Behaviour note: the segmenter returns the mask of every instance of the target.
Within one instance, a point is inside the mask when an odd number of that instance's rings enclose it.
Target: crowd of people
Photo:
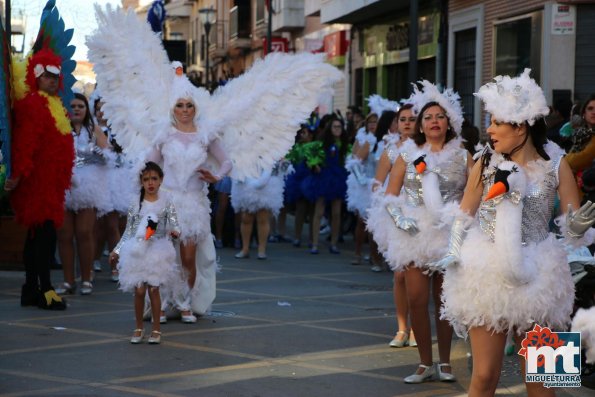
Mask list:
[[[294,147],[255,176],[244,178],[230,174],[238,159],[231,155],[219,133],[203,118],[196,88],[177,70],[167,102],[167,125],[159,141],[148,143],[141,161],[132,162],[118,142],[118,135],[102,112],[106,103],[100,93],[93,96],[92,109],[87,98],[77,93],[70,103],[69,120],[57,94],[62,82],[59,59],[49,52],[39,51],[30,60],[26,71],[29,90],[15,105],[15,131],[13,135],[12,174],[5,184],[18,220],[29,228],[24,249],[26,280],[22,288],[21,305],[53,310],[67,309],[63,296],[76,293],[75,263],[80,264],[80,294],[93,293],[93,262],[108,247],[111,278],[124,291],[133,291],[136,327],[130,343],[143,342],[145,317],[153,318],[148,343],[161,343],[161,325],[175,312],[184,323],[192,323],[209,310],[216,292],[216,250],[225,247],[224,231],[229,205],[237,214],[232,242],[238,250],[235,259],[249,258],[255,224],[258,260],[267,260],[266,245],[269,240],[291,241],[295,247],[301,247],[306,222],[308,248],[313,260],[321,251],[321,225],[324,218],[330,229],[328,253],[338,255],[351,218],[354,246],[353,265],[364,264],[364,242],[369,241],[371,271],[393,271],[397,329],[390,347],[417,346],[420,366],[404,382],[421,383],[432,378],[448,383],[457,380],[449,360],[453,332],[471,341],[473,370],[469,392],[471,396],[493,395],[498,383],[508,334],[519,344],[523,334],[535,324],[558,330],[568,329],[573,311],[574,289],[564,245],[591,245],[594,239],[595,205],[587,200],[595,191],[595,134],[595,95],[579,106],[578,117],[559,120],[557,132],[545,122],[550,112],[544,93],[526,70],[520,76],[499,76],[476,92],[490,116],[485,147],[474,146],[476,130],[465,122],[458,94],[451,89],[442,90],[425,80],[413,85],[413,94],[400,103],[377,101],[367,115],[352,107],[343,119],[340,112],[322,115],[315,111],[296,133]],[[54,290],[48,274],[56,243],[65,281]],[[429,297],[433,298],[439,362],[433,359]],[[529,396],[550,396],[555,392],[539,383],[526,383]],[[289,238],[284,222],[288,213],[295,214],[295,231]],[[214,237],[211,233],[209,189],[215,198],[213,214]]]

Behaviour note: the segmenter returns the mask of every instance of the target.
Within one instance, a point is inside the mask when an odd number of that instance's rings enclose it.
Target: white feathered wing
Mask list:
[[[324,57],[319,54],[302,53],[294,54],[272,53],[261,60],[257,60],[246,73],[234,79],[214,92],[209,101],[204,103],[199,120],[200,128],[209,131],[217,131],[228,156],[234,162],[230,177],[240,181],[248,177],[258,177],[262,171],[272,169],[275,162],[284,156],[294,144],[295,133],[319,103],[322,96],[332,91],[332,86],[342,78],[342,73],[332,65],[324,63]]]
[[[127,153],[134,157],[140,156],[142,152],[160,140],[160,135],[167,132],[170,124],[169,115],[169,94],[173,73],[169,60],[158,36],[150,30],[149,25],[138,18],[132,9],[125,12],[118,8],[113,8],[108,4],[104,10],[99,5],[95,6],[98,29],[86,39],[89,59],[93,62],[97,80],[105,104],[102,109],[113,130],[117,135],[117,140]]]

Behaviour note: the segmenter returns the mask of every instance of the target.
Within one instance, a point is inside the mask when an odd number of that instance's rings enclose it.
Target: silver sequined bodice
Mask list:
[[[467,176],[467,153],[465,149],[459,149],[455,155],[450,157],[433,167],[427,167],[426,172],[434,172],[438,177],[440,192],[444,203],[452,201],[458,201],[462,198]],[[406,169],[403,186],[403,191],[406,197],[407,204],[414,207],[419,207],[424,206],[422,180],[422,175],[417,172],[413,163],[417,159],[407,153],[402,153],[402,156],[406,163]]]
[[[105,160],[101,153],[101,149],[94,143],[95,139],[90,138],[90,134],[87,128],[82,127],[78,134],[73,131],[72,133],[74,141],[75,151],[75,167],[82,167],[86,165],[97,164],[105,164]]]
[[[176,211],[175,208],[171,202],[167,202],[163,199],[159,199],[164,203],[155,213],[158,219],[155,233],[151,236],[149,240],[157,239],[166,237],[170,231],[175,230],[179,231],[180,229]],[[129,208],[126,228],[124,233],[114,250],[118,255],[124,242],[130,239],[135,239],[144,240],[144,237],[137,237],[139,228],[145,228],[147,225],[141,225],[143,219],[146,219],[146,215],[145,211],[147,207],[146,202],[143,202],[143,207],[139,212],[138,204],[134,205]]]
[[[558,186],[558,170],[562,156],[550,161],[538,160],[545,163],[547,167],[544,176],[531,174],[538,172],[529,167],[525,168],[528,182],[526,195],[522,198],[523,209],[522,214],[522,243],[526,243],[543,241],[549,235],[549,223],[553,212]],[[494,199],[486,202],[482,201],[478,210],[479,223],[482,230],[494,241],[495,237],[496,214],[498,199]],[[485,196],[494,183],[495,167],[489,167],[484,173],[484,187],[482,197]],[[514,199],[514,193],[508,193],[503,199]],[[535,169],[541,166],[537,165]]]

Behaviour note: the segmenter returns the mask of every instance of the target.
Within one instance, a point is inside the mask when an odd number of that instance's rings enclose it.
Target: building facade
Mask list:
[[[485,125],[488,121],[481,114],[480,103],[471,96],[481,85],[498,75],[517,75],[527,68],[532,70],[531,74],[541,86],[550,104],[563,97],[579,101],[595,90],[594,62],[595,46],[593,39],[595,31],[595,5],[584,2],[566,2],[562,3],[527,0],[523,2],[504,0],[475,1],[471,0],[454,0],[449,2],[449,18],[448,75],[447,84],[460,92],[466,109],[472,108],[473,120],[477,125]]]

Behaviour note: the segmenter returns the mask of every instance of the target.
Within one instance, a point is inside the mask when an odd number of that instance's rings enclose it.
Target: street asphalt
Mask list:
[[[342,244],[340,256],[321,249],[319,255],[311,255],[307,249],[294,247],[288,243],[269,244],[268,260],[257,260],[255,249],[251,259],[234,259],[235,249],[229,248],[219,249],[221,270],[218,274],[217,297],[210,314],[189,325],[174,319],[162,326],[163,336],[161,345],[131,345],[129,341],[134,325],[132,296],[119,291],[111,280],[104,257],[104,271],[96,274],[94,293],[89,296],[75,295],[68,297],[68,309],[59,313],[19,307],[20,287],[24,279],[23,271],[0,271],[0,396],[198,396],[242,397],[465,396],[470,378],[470,361],[468,343],[460,339],[453,340],[452,363],[458,381],[452,384],[433,381],[418,385],[406,385],[402,379],[415,371],[419,355],[414,347],[390,348],[388,343],[396,330],[392,297],[392,273],[372,273],[368,265],[350,266],[353,253],[351,243]],[[506,357],[497,396],[525,396],[516,357]],[[558,396],[568,397],[594,396],[593,389],[559,389]],[[54,270],[52,276],[56,286],[62,279],[61,270]],[[433,352],[437,354],[436,338]]]

